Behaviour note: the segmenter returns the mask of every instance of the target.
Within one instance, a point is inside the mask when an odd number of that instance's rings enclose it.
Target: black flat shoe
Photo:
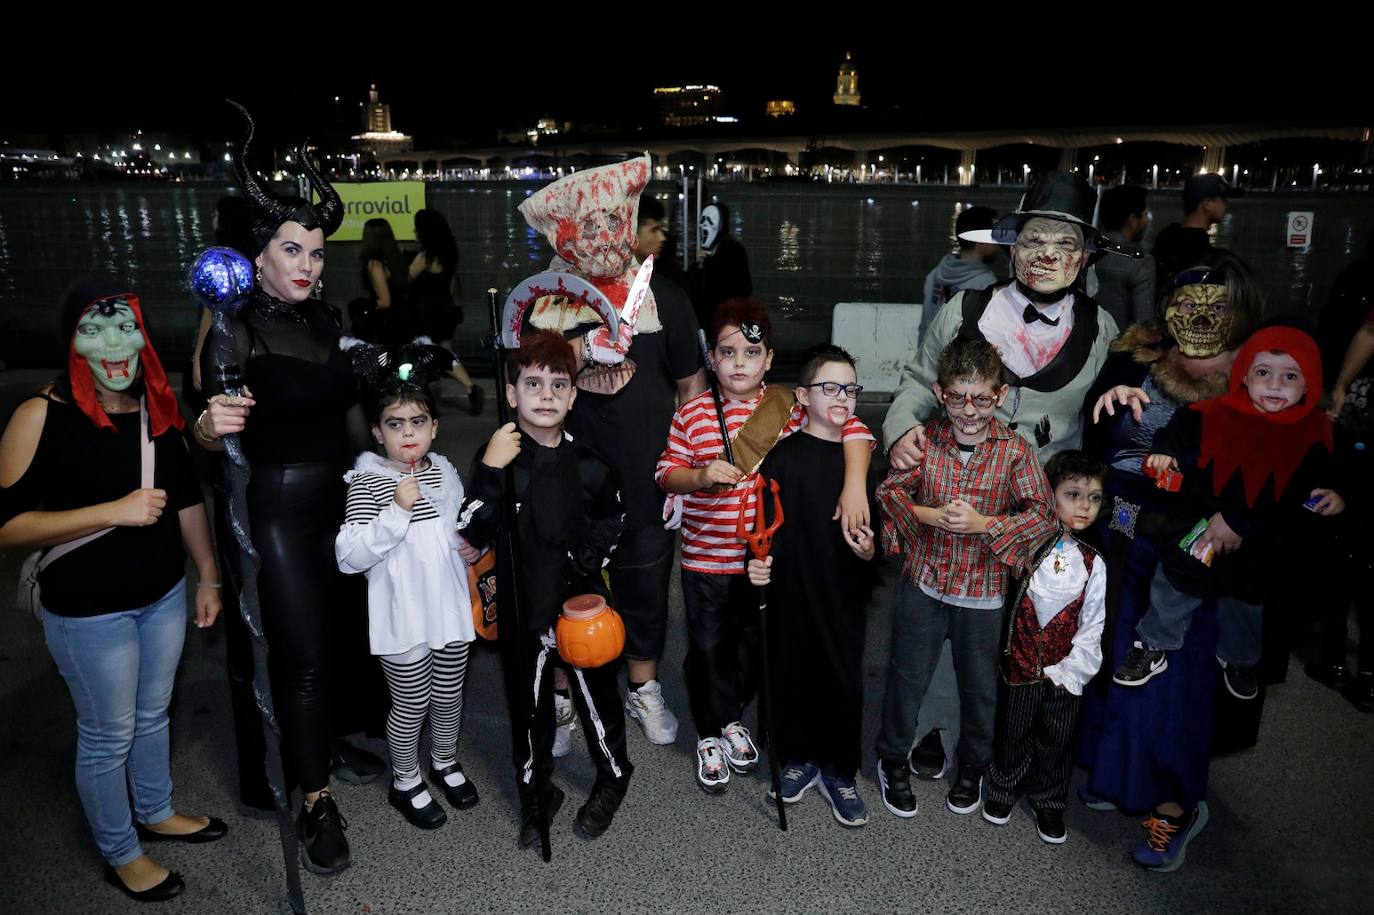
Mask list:
[[[420,829],[431,830],[442,826],[447,820],[447,815],[441,806],[431,796],[428,803],[418,808],[412,803],[412,799],[426,791],[426,784],[422,781],[409,790],[400,790],[392,786],[388,793],[388,801],[410,824]]]
[[[331,776],[348,784],[357,786],[369,784],[381,776],[385,769],[383,761],[373,753],[342,740],[332,743],[330,758]]]
[[[142,902],[157,902],[169,900],[181,894],[185,888],[184,882],[179,874],[170,870],[168,876],[158,885],[142,891],[132,891],[122,880],[115,869],[107,863],[104,870],[104,876],[106,881],[120,890],[131,899]]]
[[[215,841],[224,837],[228,830],[226,823],[215,817],[210,817],[207,825],[198,831],[184,834],[165,834],[159,833],[136,821],[135,828],[141,840],[147,842],[172,841],[193,844],[201,844]]]
[[[476,806],[479,801],[478,793],[472,782],[467,779],[460,764],[456,763],[442,769],[431,767],[430,771],[431,781],[441,789],[450,805],[459,810],[466,810]],[[464,776],[464,780],[456,786],[450,786],[445,779],[445,776],[456,773]]]

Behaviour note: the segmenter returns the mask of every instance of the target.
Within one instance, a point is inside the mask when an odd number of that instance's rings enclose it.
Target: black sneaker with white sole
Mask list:
[[[984,800],[982,807],[982,816],[984,820],[994,825],[1001,826],[1006,825],[1009,821],[1013,812],[1014,804],[991,800]]]
[[[940,781],[948,771],[948,763],[944,748],[940,728],[935,728],[924,737],[910,753],[910,770],[919,779],[929,781]]]
[[[880,759],[878,766],[878,777],[882,801],[885,807],[894,815],[901,818],[911,818],[917,814],[917,803],[911,790],[909,773],[906,760],[891,761]]]
[[[1168,666],[1167,651],[1149,648],[1136,640],[1123,662],[1114,673],[1112,682],[1125,686],[1142,686],[1153,677],[1165,671]]]
[[[1223,669],[1223,677],[1226,688],[1230,694],[1241,700],[1251,700],[1258,696],[1259,686],[1255,668],[1238,666],[1218,659]]]
[[[958,775],[954,785],[950,790],[947,797],[947,807],[951,812],[962,815],[970,814],[978,810],[981,802],[981,790],[984,773],[984,769],[960,762],[958,769]]]
[[[1041,840],[1049,844],[1063,844],[1066,840],[1066,832],[1063,811],[1047,809],[1038,809],[1034,811],[1035,815],[1037,833]]]

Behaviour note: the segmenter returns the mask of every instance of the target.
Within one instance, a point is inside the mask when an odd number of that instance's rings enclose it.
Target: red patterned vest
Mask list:
[[[1072,647],[1072,640],[1077,631],[1081,609],[1085,600],[1086,582],[1084,588],[1078,595],[1056,614],[1044,628],[1040,627],[1029,588],[1025,587],[1020,601],[1015,609],[1009,644],[1003,659],[1003,677],[1008,684],[1015,685],[1039,682],[1044,679],[1043,668],[1058,663],[1067,656]],[[1076,544],[1082,553],[1086,570],[1091,576],[1095,555],[1094,551],[1082,544]]]

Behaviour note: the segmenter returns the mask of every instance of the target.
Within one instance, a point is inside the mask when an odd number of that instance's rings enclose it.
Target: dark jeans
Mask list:
[[[726,725],[741,720],[743,710],[755,696],[759,684],[761,636],[758,613],[757,595],[744,574],[721,575],[682,570],[682,586],[689,643],[684,668],[690,703],[699,738],[719,736]]]
[[[886,761],[905,760],[916,740],[919,711],[946,639],[950,639],[960,705],[960,738],[956,753],[961,763],[982,768],[991,763],[996,703],[998,655],[1004,615],[1002,609],[965,609],[929,597],[916,586],[904,580],[894,586],[893,626],[877,754]]]
[[[663,655],[666,637],[669,581],[672,569],[674,548],[673,533],[662,529],[662,523],[647,528],[635,529],[626,528],[611,559],[609,568],[612,591],[626,629],[626,643],[623,655],[628,660],[658,661]]]
[[[1181,648],[1194,612],[1204,603],[1204,599],[1183,593],[1170,582],[1161,566],[1155,572],[1150,588],[1150,607],[1135,629],[1142,643],[1152,649],[1175,651]],[[1252,667],[1260,661],[1263,624],[1263,607],[1245,603],[1231,596],[1217,597],[1218,636],[1215,656],[1223,661],[1241,667]]]

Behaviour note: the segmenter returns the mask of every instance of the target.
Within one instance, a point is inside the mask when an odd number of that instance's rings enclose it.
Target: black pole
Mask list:
[[[769,632],[767,622],[767,586],[757,586],[760,622],[762,683],[760,716],[763,724],[765,749],[768,755],[771,780],[780,829],[784,832],[788,830],[787,815],[781,789],[781,766],[775,747],[772,708]],[[762,496],[757,512],[764,512]]]
[[[239,551],[240,575],[239,611],[251,637],[253,660],[253,693],[261,716],[266,748],[265,761],[267,778],[272,792],[278,829],[284,856],[288,903],[293,913],[303,915],[306,911],[299,871],[299,845],[283,770],[280,727],[275,715],[268,670],[269,649],[262,625],[258,591],[259,554],[251,541],[251,530],[247,506],[247,493],[251,470],[236,432],[222,437],[226,458],[224,465],[228,520]],[[233,361],[233,338],[228,325],[228,306],[213,307],[212,341],[218,380],[224,394],[238,397],[242,392],[242,368]]]
[[[501,651],[513,738],[518,743],[523,738],[534,752],[535,701],[532,693],[533,675],[526,646],[527,635],[518,591],[522,565],[518,546],[514,462],[504,468],[503,504],[505,523],[496,545],[497,555],[508,557],[510,573],[509,589],[498,594],[498,641]],[[511,419],[505,392],[505,350],[502,344],[501,321],[496,288],[489,288],[487,294],[492,333],[489,345],[493,353],[495,397],[499,426],[504,427]],[[541,855],[545,862],[552,861],[548,811],[545,803],[548,793],[547,767],[534,760],[535,811],[539,827]]]
[[[704,330],[698,328],[698,338],[703,360],[703,364],[712,396],[720,428],[723,445],[723,454],[727,463],[734,464],[733,450],[726,419],[724,414],[718,379],[711,364],[708,346]]]

